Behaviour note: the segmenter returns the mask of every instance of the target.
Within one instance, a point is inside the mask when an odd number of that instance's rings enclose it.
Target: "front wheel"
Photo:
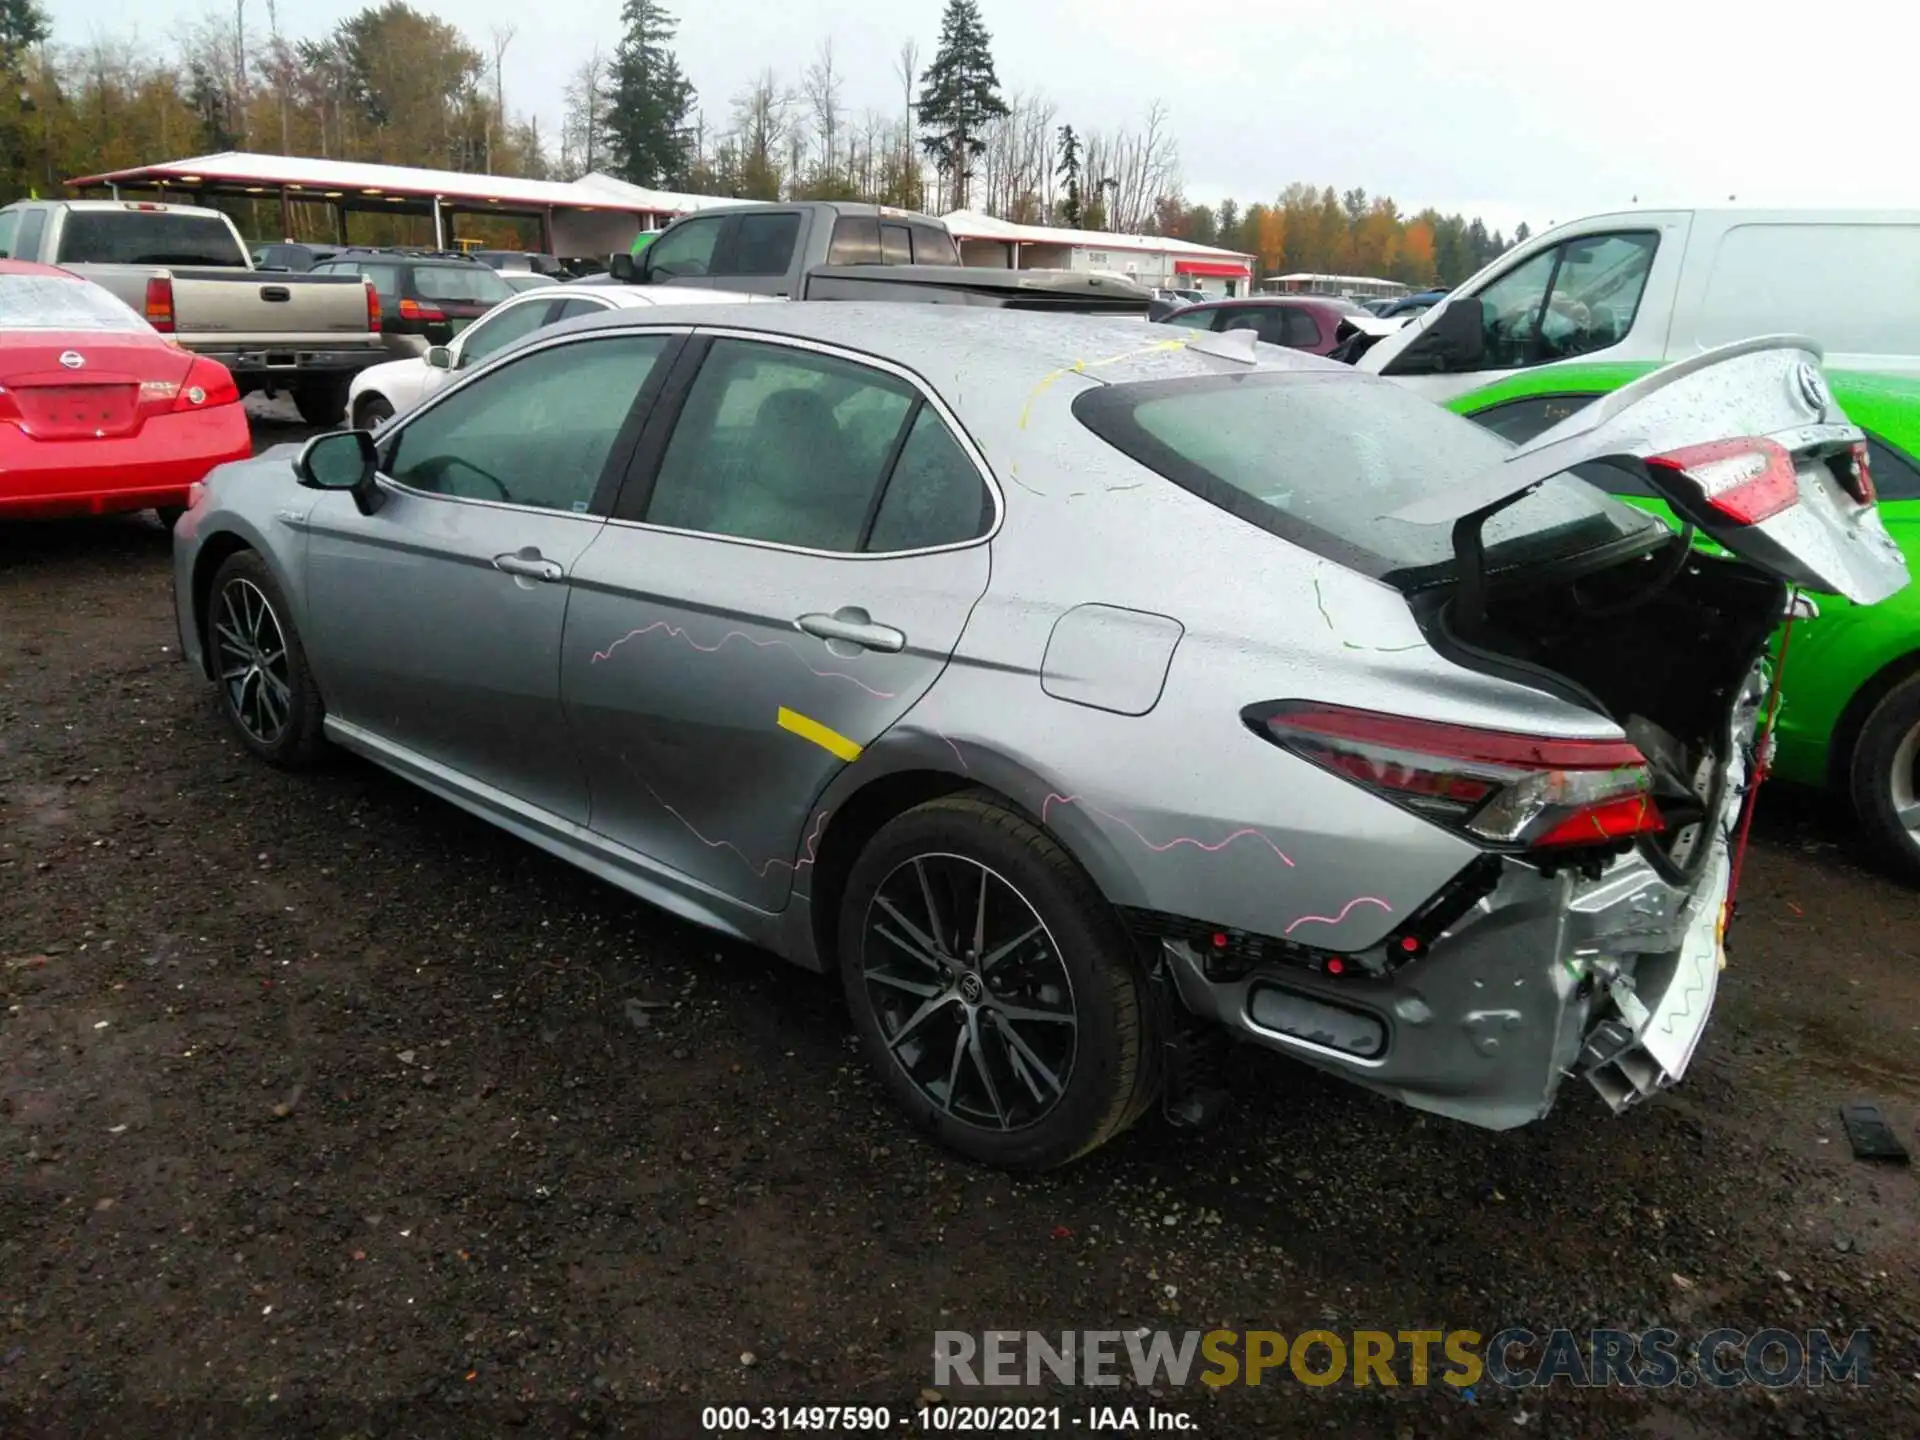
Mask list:
[[[843,986],[863,1047],[883,1082],[913,1122],[968,1158],[1011,1170],[1039,1171],[1071,1162],[1121,1133],[1148,1107],[1154,1084],[1146,978],[1118,917],[1078,865],[1040,827],[990,798],[962,795],[932,801],[895,818],[870,841],[851,872],[839,919],[839,960]]]
[[[304,383],[293,390],[293,399],[297,410],[303,421],[312,426],[329,427],[338,425],[345,417],[348,385],[341,381]]]
[[[270,763],[287,768],[304,768],[318,759],[323,750],[324,707],[281,588],[257,553],[244,549],[229,557],[218,570],[211,588],[205,639],[222,711],[248,749]]]
[[[355,428],[371,431],[376,429],[394,416],[394,407],[385,397],[376,393],[364,394],[356,403],[353,418]]]
[[[1849,778],[1852,804],[1875,854],[1888,868],[1910,883],[1920,885],[1920,674],[1903,681],[1881,700],[1866,720],[1853,754]]]

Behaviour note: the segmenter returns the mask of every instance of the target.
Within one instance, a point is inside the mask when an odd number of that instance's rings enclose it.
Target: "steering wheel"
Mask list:
[[[432,481],[432,488],[436,493],[454,495],[459,493],[448,482],[455,467],[470,473],[492,487],[501,501],[511,503],[511,494],[499,478],[467,461],[450,456],[436,456],[420,464],[415,472]]]

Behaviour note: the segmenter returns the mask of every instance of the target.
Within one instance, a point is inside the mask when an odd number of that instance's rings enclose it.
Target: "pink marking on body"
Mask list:
[[[818,678],[842,680],[861,689],[876,699],[889,700],[896,698],[896,693],[877,689],[847,673],[821,670],[812,665],[791,642],[783,640],[759,640],[737,630],[729,631],[713,646],[702,645],[685,630],[664,620],[630,631],[613,642],[605,650],[593,652],[590,663],[596,664],[609,659],[618,648],[631,640],[662,631],[704,654],[716,653],[732,640],[738,639],[761,649],[784,648]]]
[[[1350,900],[1335,916],[1304,915],[1296,919],[1284,929],[1283,936],[1290,935],[1296,927],[1308,923],[1337,924],[1344,921],[1353,908],[1363,903],[1377,906],[1389,914],[1393,913],[1392,908],[1387,902],[1376,897],[1362,895]]]
[[[829,811],[820,811],[813,831],[806,840],[807,854],[799,863],[776,858],[758,864],[743,850],[731,841],[709,838],[683,814],[643,780],[642,784],[653,798],[703,844],[712,849],[724,848],[734,853],[759,878],[764,878],[776,867],[787,868],[795,874],[813,865],[816,859],[815,851]]]
[[[759,878],[764,878],[776,867],[785,867],[796,874],[815,864],[817,847],[830,811],[821,809],[806,842],[806,856],[797,863],[775,858],[758,864],[739,846],[728,840],[710,838],[678,809],[666,800],[641,774],[625,754],[621,753],[618,757],[622,765],[659,805],[681,823],[696,839],[709,848],[730,850]]]
[[[1103,817],[1124,828],[1150,850],[1156,853],[1165,853],[1181,846],[1189,846],[1208,853],[1218,853],[1239,840],[1250,837],[1260,840],[1289,868],[1296,864],[1272,839],[1258,829],[1247,827],[1236,830],[1222,839],[1210,842],[1193,837],[1180,836],[1163,843],[1151,841],[1135,826],[1124,818],[1086,802],[1079,797],[1050,793],[1043,803],[1041,818],[1043,824],[1047,823],[1052,804],[1075,805]]]

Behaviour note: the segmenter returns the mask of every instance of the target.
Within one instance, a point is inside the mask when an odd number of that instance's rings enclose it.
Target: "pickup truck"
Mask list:
[[[0,256],[61,266],[107,289],[190,352],[210,356],[228,367],[242,393],[290,391],[303,419],[314,425],[334,425],[343,419],[349,382],[358,371],[387,358],[380,334],[380,304],[370,284],[358,276],[319,276],[257,271],[232,220],[215,210],[143,201],[24,201],[0,209]]]
[[[626,283],[736,290],[798,300],[900,300],[1008,308],[1146,315],[1153,292],[1124,279],[1062,270],[1027,270],[963,266],[956,242],[937,218],[870,204],[822,202],[742,204],[704,210],[672,222],[637,255],[615,253],[607,276],[572,283]]]

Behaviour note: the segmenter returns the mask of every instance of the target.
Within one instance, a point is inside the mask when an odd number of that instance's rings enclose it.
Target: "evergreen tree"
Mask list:
[[[1071,125],[1062,125],[1059,132],[1057,176],[1063,180],[1064,197],[1060,205],[1061,218],[1067,228],[1076,229],[1081,227],[1083,216],[1081,184],[1081,149],[1079,139]]]
[[[922,77],[918,110],[922,122],[921,147],[951,181],[954,208],[965,209],[973,160],[985,151],[986,143],[981,133],[992,120],[1008,116],[1009,110],[1001,96],[990,48],[990,40],[976,0],[948,0],[936,55]]]
[[[630,183],[651,187],[682,188],[690,167],[687,122],[696,95],[670,46],[678,24],[657,0],[626,0],[621,13],[625,31],[612,60],[609,102],[604,128],[612,158],[612,172]]]
[[[29,189],[32,173],[28,162],[29,110],[33,104],[24,86],[25,59],[31,47],[48,39],[51,27],[48,17],[35,0],[0,0],[0,204]]]

